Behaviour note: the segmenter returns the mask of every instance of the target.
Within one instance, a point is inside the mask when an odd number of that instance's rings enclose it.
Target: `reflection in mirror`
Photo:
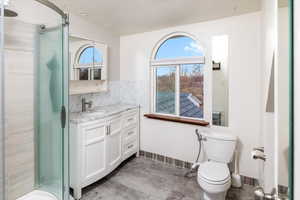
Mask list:
[[[104,67],[104,54],[105,49],[102,44],[97,44],[96,42],[84,39],[78,37],[70,36],[70,65],[71,63],[70,72],[70,80],[104,80],[103,73]]]
[[[278,0],[278,6],[279,4],[278,13],[278,57],[277,94],[277,99],[278,103],[277,107],[278,111],[277,110],[278,121],[277,125],[278,135],[278,150],[277,154],[278,158],[278,174],[279,194],[287,194],[288,189],[289,173],[288,163],[289,135],[290,129],[289,108],[290,97],[289,90],[289,52],[289,28],[288,21],[289,23],[288,14],[288,0]]]
[[[228,126],[228,98],[229,100],[228,91],[228,87],[229,83],[228,78],[228,35],[221,35],[219,36],[214,36],[212,39],[212,53],[213,67],[212,72],[213,92],[212,117],[212,121],[213,125],[220,126]]]

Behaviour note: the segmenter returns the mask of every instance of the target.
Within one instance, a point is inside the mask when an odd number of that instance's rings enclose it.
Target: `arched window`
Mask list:
[[[188,35],[186,34],[175,34],[177,35],[172,35],[161,41],[154,50],[151,62],[153,91],[152,108],[152,113],[172,115],[189,118],[203,119],[204,93],[204,63],[205,65],[204,53],[197,41]]]
[[[79,49],[76,59],[74,67],[75,72],[76,80],[101,80],[101,74],[103,66],[103,54],[101,50],[94,45],[92,44],[87,44],[89,45],[85,45]]]

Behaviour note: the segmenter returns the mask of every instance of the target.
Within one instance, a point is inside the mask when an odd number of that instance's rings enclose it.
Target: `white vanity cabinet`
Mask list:
[[[73,189],[75,199],[81,199],[81,189],[97,181],[110,173],[125,160],[134,154],[138,155],[139,149],[139,109],[131,109],[131,110],[120,112],[98,120],[93,120],[88,122],[78,123],[70,123],[70,184]]]
[[[134,109],[133,111],[128,111],[123,113],[122,122],[123,128],[122,132],[122,136],[123,156],[122,154],[123,160],[124,160],[131,156],[132,155],[136,152],[138,152],[139,146],[139,125],[138,127],[139,122],[139,118],[138,111],[137,113]]]
[[[106,152],[107,158],[107,170],[110,171],[114,169],[122,162],[122,123],[121,116],[117,116],[108,120],[108,124],[107,129],[108,127],[107,142],[107,148]]]
[[[83,185],[87,185],[92,183],[100,177],[104,175],[107,168],[106,163],[107,146],[106,131],[106,124],[104,121],[100,121],[96,124],[88,124],[82,127],[81,134],[79,139],[79,144],[82,148],[78,147],[82,150],[80,162],[85,163],[81,168],[81,181]]]

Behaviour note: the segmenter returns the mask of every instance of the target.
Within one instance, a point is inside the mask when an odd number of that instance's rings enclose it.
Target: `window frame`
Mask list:
[[[158,59],[160,60],[155,59],[157,53],[162,44],[171,38],[176,37],[188,37],[194,40],[200,47],[202,46],[197,39],[193,36],[187,33],[177,32],[168,35],[164,37],[156,44],[154,49],[153,49],[151,58],[150,63],[150,92],[151,90],[150,99],[150,112],[151,114],[182,118],[202,121],[207,118],[205,113],[206,107],[206,99],[204,94],[203,99],[204,104],[203,109],[203,117],[199,118],[180,116],[180,73],[181,65],[190,64],[203,64],[207,68],[205,58],[206,52],[202,50],[205,56],[191,57],[184,57],[172,59]],[[156,112],[156,94],[157,96],[156,89],[157,91],[156,70],[161,67],[176,67],[175,86],[175,114],[171,114],[163,113]],[[206,83],[205,79],[206,77],[206,70],[204,70],[204,76],[203,89],[206,93],[205,87]]]

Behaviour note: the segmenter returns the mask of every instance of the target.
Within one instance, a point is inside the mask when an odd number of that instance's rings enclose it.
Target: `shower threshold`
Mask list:
[[[36,190],[33,191],[17,199],[18,200],[57,200],[57,198],[53,195],[47,192]]]
[[[47,192],[38,190],[35,190],[31,192],[15,200],[58,200],[55,196]],[[69,200],[74,200],[72,196],[71,197],[70,195]]]

